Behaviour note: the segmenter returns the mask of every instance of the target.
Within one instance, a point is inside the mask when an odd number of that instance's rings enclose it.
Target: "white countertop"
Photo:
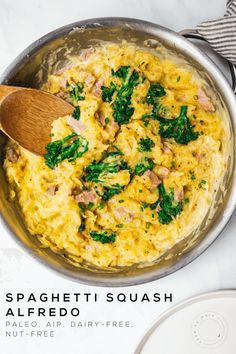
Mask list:
[[[89,319],[102,321],[111,320],[129,320],[135,326],[129,329],[100,328],[98,329],[84,328],[77,331],[64,329],[53,339],[5,338],[4,334],[3,301],[1,293],[6,291],[15,292],[82,292],[98,292],[101,297],[108,292],[138,293],[173,292],[173,305],[186,298],[203,292],[225,288],[236,288],[236,221],[235,214],[222,234],[210,248],[194,262],[177,272],[161,280],[135,287],[119,289],[100,289],[74,283],[47,269],[33,260],[18,247],[8,234],[3,225],[0,224],[1,241],[0,246],[0,339],[2,353],[7,354],[55,353],[60,354],[68,353],[89,354],[132,354],[137,343],[148,326],[166,309],[172,305],[168,303],[131,303],[121,304],[95,303],[84,304],[81,308],[81,322]],[[87,18],[109,16],[119,16],[134,17],[155,22],[178,31],[185,28],[191,28],[204,19],[212,18],[223,15],[226,1],[222,0],[128,0],[102,0],[98,1],[92,0],[49,0],[45,1],[41,0],[0,0],[0,74],[14,58],[20,52],[33,41],[50,31],[68,23]]]

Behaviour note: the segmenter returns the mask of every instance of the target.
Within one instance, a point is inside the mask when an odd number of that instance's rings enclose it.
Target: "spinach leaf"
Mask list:
[[[103,86],[101,87],[102,91],[101,96],[102,94],[102,98],[104,102],[111,102],[112,100],[113,94],[114,94],[116,90],[116,86],[112,81],[110,84],[110,87]]]
[[[109,200],[111,198],[115,195],[121,193],[124,187],[124,186],[117,184],[116,184],[109,187],[105,186],[104,189],[102,196],[102,199],[105,201]]]
[[[72,162],[83,155],[88,149],[89,143],[86,139],[81,136],[79,136],[74,132],[63,139],[54,141],[49,143],[45,148],[47,152],[44,157],[45,159],[45,164],[52,169],[56,167],[59,163],[66,159],[70,162]]]
[[[159,198],[158,202],[156,206],[159,204],[160,208],[160,210],[158,213],[158,218],[161,224],[169,224],[176,216],[182,212],[183,208],[183,203],[181,202],[175,202],[174,199],[174,193],[173,189],[168,193],[167,193],[163,184],[160,184],[158,188],[159,190]]]
[[[134,108],[131,105],[131,100],[134,88],[137,86],[139,78],[139,74],[135,71],[134,70],[127,80],[123,83],[121,87],[117,93],[113,106],[113,115],[115,122],[116,122],[121,125],[129,123],[129,121],[134,112]]]
[[[187,111],[188,107],[186,106],[181,106],[181,108],[180,113],[178,117],[174,119],[167,119],[160,117],[156,117],[156,119],[160,122],[159,133],[163,138],[174,138],[175,141],[180,144],[187,145],[189,142],[197,139],[199,135],[199,133],[194,131],[189,119],[187,116]]]
[[[150,85],[146,98],[146,102],[151,105],[155,106],[157,103],[157,99],[160,97],[164,96],[166,94],[165,90],[161,84],[157,83],[155,84]]]
[[[109,235],[107,231],[102,232],[92,231],[91,230],[90,235],[94,241],[97,241],[102,243],[103,244],[110,243],[114,243],[116,238],[116,233],[114,232],[110,234]]]
[[[67,88],[68,86],[70,96],[73,100],[78,101],[84,100],[86,98],[81,94],[83,93],[84,85],[83,83],[77,82],[78,83],[73,83],[71,84],[67,83]]]
[[[125,80],[129,72],[130,66],[122,66],[116,71],[115,72],[112,68],[112,75],[122,79]]]
[[[152,139],[151,140],[148,136],[147,138],[141,138],[139,142],[138,143],[140,147],[139,146],[139,151],[144,152],[146,152],[151,151],[151,150],[153,146],[154,148],[155,144]]]
[[[154,163],[152,159],[145,157],[143,160],[143,161],[136,165],[135,169],[135,173],[140,176],[144,174],[147,170],[152,170],[154,166]]]
[[[76,119],[77,120],[81,119],[80,118],[80,107],[79,106],[75,108],[72,114],[72,117]]]

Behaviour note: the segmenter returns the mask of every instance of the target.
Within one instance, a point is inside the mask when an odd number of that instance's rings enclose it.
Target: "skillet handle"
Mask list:
[[[200,40],[207,42],[196,30],[197,29],[186,29],[181,31],[180,30],[179,34],[187,38],[190,38]],[[232,89],[235,95],[236,93],[236,67],[234,64],[227,60],[229,67],[232,79]]]

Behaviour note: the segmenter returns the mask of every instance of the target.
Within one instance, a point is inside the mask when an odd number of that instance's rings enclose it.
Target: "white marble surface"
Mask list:
[[[128,320],[134,323],[134,327],[129,329],[82,329],[78,331],[63,329],[55,339],[8,339],[4,337],[3,298],[3,293],[7,291],[21,291],[37,293],[41,291],[88,292],[98,292],[101,297],[107,292],[141,293],[166,292],[173,292],[174,304],[188,297],[207,291],[225,288],[236,288],[236,239],[235,235],[236,219],[234,215],[227,227],[215,243],[202,255],[192,263],[183,269],[161,280],[149,284],[123,289],[100,289],[73,283],[48,270],[33,260],[16,245],[8,234],[3,225],[0,224],[0,330],[1,353],[8,354],[54,353],[61,354],[72,352],[78,354],[132,354],[137,343],[145,330],[170,304],[147,303],[139,304],[84,304],[81,309],[81,320],[96,319],[102,321],[115,319]],[[195,26],[199,21],[224,14],[225,0],[219,0],[128,0],[103,0],[97,1],[85,0],[20,0],[0,0],[0,73],[12,61],[14,57],[35,39],[60,26],[77,20],[102,16],[124,16],[145,19],[178,30]]]

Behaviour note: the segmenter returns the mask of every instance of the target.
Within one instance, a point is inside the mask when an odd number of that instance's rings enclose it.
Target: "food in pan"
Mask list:
[[[18,202],[29,232],[40,240],[43,247],[48,247],[79,264],[87,263],[102,268],[112,268],[154,261],[174,245],[199,227],[207,213],[225,173],[227,154],[226,148],[227,132],[220,115],[202,80],[190,69],[158,54],[128,43],[115,44],[110,43],[84,50],[73,65],[50,76],[42,89],[59,96],[73,104],[75,108],[72,116],[61,117],[53,122],[50,142],[46,147],[45,157],[39,157],[21,148],[11,141],[7,145],[4,165],[8,179],[11,199]]]

